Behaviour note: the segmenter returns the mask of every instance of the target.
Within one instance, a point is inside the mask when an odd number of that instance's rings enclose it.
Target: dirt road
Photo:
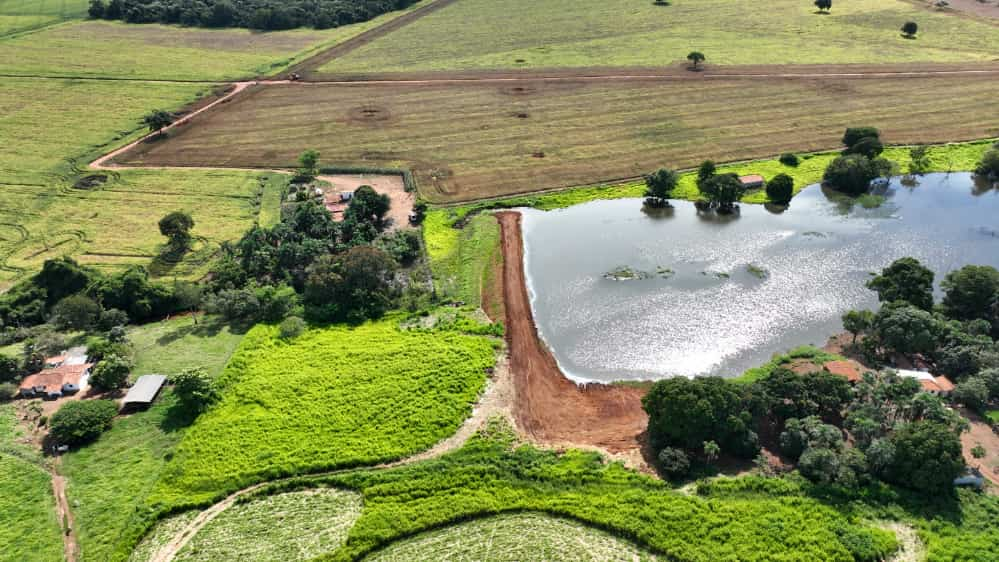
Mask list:
[[[523,268],[523,245],[521,233],[521,214],[514,212],[502,212],[497,214],[501,226],[504,261],[503,272],[503,289],[506,308],[506,331],[515,390],[514,415],[520,429],[542,444],[594,446],[615,453],[639,451],[641,434],[646,430],[647,417],[641,407],[642,389],[596,384],[578,386],[563,375],[550,351],[538,337],[528,295]]]
[[[51,472],[51,481],[56,504],[56,514],[63,531],[64,554],[66,562],[75,562],[78,557],[78,544],[76,538],[72,511],[70,510],[66,494],[66,482],[64,477],[58,473],[60,459],[57,460]]]

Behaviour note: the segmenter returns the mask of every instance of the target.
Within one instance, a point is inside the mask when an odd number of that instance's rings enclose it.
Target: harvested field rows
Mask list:
[[[491,562],[529,560],[537,562],[545,561],[572,560],[580,562],[630,562],[659,560],[656,556],[608,533],[568,520],[537,513],[517,513],[488,518],[433,531],[396,543],[368,558],[368,562],[404,562],[435,559],[453,562]]]
[[[327,165],[405,166],[414,170],[423,195],[435,202],[452,202],[634,177],[658,166],[692,167],[705,158],[726,161],[766,157],[786,151],[818,150],[837,146],[844,127],[858,124],[878,126],[890,143],[949,141],[998,135],[999,124],[982,116],[999,114],[994,75],[981,76],[904,78],[724,79],[673,81],[529,81],[461,84],[392,85],[388,84],[271,86],[254,91],[204,115],[166,142],[147,145],[118,159],[128,165],[242,166],[291,166],[302,149],[318,148]],[[947,111],[939,111],[941,100],[947,100]]]

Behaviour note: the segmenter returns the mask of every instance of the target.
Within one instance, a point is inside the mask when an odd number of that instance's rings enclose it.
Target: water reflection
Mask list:
[[[806,343],[820,344],[840,327],[839,315],[851,308],[876,306],[875,296],[863,286],[870,274],[905,254],[915,256],[942,275],[967,263],[999,265],[999,197],[990,197],[966,174],[933,174],[920,177],[918,186],[909,189],[896,180],[879,193],[880,204],[870,207],[856,200],[847,201],[816,186],[805,189],[786,210],[743,204],[739,216],[698,212],[692,203],[677,201],[669,212],[641,210],[641,200],[600,201],[552,212],[527,210],[524,217],[525,263],[538,328],[567,373],[579,379],[602,381],[709,373],[733,375],[769,359],[772,354]],[[642,274],[605,277],[605,273],[628,270]]]

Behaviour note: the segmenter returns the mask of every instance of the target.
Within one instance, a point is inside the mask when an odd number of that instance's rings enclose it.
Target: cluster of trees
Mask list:
[[[999,400],[999,348],[995,340],[999,335],[999,272],[994,267],[969,265],[948,273],[940,283],[944,296],[938,304],[933,297],[934,273],[914,258],[906,257],[895,261],[868,282],[868,287],[877,292],[882,305],[878,311],[850,311],[843,316],[844,327],[855,336],[865,336],[857,345],[870,361],[886,361],[896,354],[912,357],[917,356],[956,381],[955,399],[974,409],[983,409],[990,403]]]
[[[892,162],[878,156],[885,150],[878,129],[871,127],[846,128],[842,141],[845,146],[842,155],[833,160],[826,169],[823,178],[824,182],[838,191],[852,195],[859,195],[867,192],[873,179],[891,174],[893,169]]]
[[[717,168],[713,161],[706,160],[699,166],[697,184],[703,200],[698,203],[699,209],[713,210],[724,214],[736,211],[736,204],[745,193],[746,189],[739,179],[738,175],[733,173],[717,174]],[[646,187],[644,205],[654,208],[664,208],[671,207],[669,199],[679,182],[679,174],[667,168],[662,168],[645,176],[644,180]],[[766,183],[766,192],[772,202],[783,205],[788,204],[793,196],[794,186],[793,178],[781,172]],[[795,166],[798,158],[794,157]]]
[[[704,199],[699,206],[710,209],[722,214],[730,214],[736,211],[737,207],[736,203],[740,200],[745,193],[746,189],[741,182],[737,174],[731,173],[718,174],[716,166],[713,161],[707,160],[702,163],[698,169],[697,186]]]
[[[264,30],[278,30],[309,26],[318,29],[326,29],[366,21],[387,12],[402,9],[414,4],[417,0],[255,0],[90,0],[89,15],[93,18],[112,20],[121,20],[132,23],[160,23],[207,27],[240,27]]]
[[[901,378],[893,374],[869,374],[853,389],[845,379],[823,371],[801,375],[779,366],[758,380],[748,384],[715,377],[667,379],[656,383],[643,400],[643,407],[649,415],[650,444],[657,450],[660,467],[668,476],[681,477],[689,472],[693,458],[710,464],[721,454],[762,462],[759,434],[776,435],[781,453],[794,462],[802,475],[817,483],[856,487],[880,479],[918,490],[945,491],[964,468],[959,435],[966,427],[963,419],[947,407],[942,398],[923,392],[915,380]],[[847,433],[852,437],[853,446],[848,445]]]

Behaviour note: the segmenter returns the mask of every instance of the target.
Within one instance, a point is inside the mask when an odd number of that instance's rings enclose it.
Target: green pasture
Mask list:
[[[353,327],[341,325],[312,329],[291,341],[280,340],[276,326],[259,325],[247,333],[219,380],[224,386],[222,401],[198,419],[182,440],[149,502],[153,505],[183,506],[201,503],[256,482],[289,475],[390,461],[420,451],[451,435],[468,415],[485,382],[485,369],[493,365],[495,340],[463,334],[455,329],[425,330],[400,330],[397,315]]]
[[[55,506],[49,473],[43,465],[41,455],[31,447],[15,442],[20,432],[17,427],[14,406],[10,404],[0,404],[0,546],[0,561],[19,562],[27,560],[42,562],[63,560],[63,550],[60,524],[56,517]]]
[[[6,60],[4,73],[35,76],[88,77],[165,80],[224,81],[269,74],[280,70],[323,48],[331,46],[360,31],[351,26],[328,30],[301,29],[267,33],[241,29],[208,29],[152,24],[132,24],[102,21],[83,21],[52,27],[0,41],[0,59]]]
[[[446,210],[435,210],[428,213],[423,223],[423,234],[437,291],[443,296],[465,302],[477,306],[481,301],[483,282],[489,270],[488,266],[499,248],[500,238],[499,224],[491,215],[476,215],[462,228],[455,228],[456,216]]]
[[[65,20],[82,17],[86,14],[88,0],[0,0],[0,39],[58,23]],[[3,59],[6,67],[7,61]]]
[[[213,377],[218,376],[243,338],[243,333],[233,329],[218,318],[199,314],[196,322],[193,316],[188,315],[153,323],[131,327],[127,333],[135,354],[135,366],[132,376],[140,376],[144,374],[175,374],[188,368],[203,367]]]
[[[393,71],[618,66],[665,66],[683,63],[689,51],[703,51],[709,64],[825,64],[992,61],[999,55],[999,25],[935,11],[900,0],[858,0],[834,3],[830,15],[819,15],[812,2],[800,0],[772,0],[764,6],[750,0],[671,0],[668,6],[655,5],[651,0],[582,0],[569,4],[555,0],[461,0],[351,53],[320,68],[320,72],[339,73]],[[909,20],[919,23],[919,35],[914,39],[903,38],[899,28]]]

